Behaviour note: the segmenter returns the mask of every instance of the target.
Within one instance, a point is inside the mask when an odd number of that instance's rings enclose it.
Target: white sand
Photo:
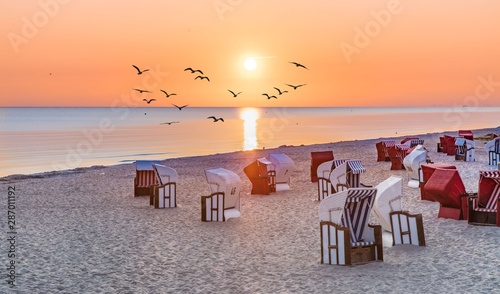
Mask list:
[[[149,197],[133,197],[134,164],[106,167],[95,167],[71,172],[44,174],[39,177],[27,176],[11,176],[2,179],[2,232],[6,232],[7,186],[15,185],[17,193],[16,219],[18,224],[17,289],[22,293],[180,293],[500,293],[500,227],[468,225],[467,221],[437,218],[439,203],[420,200],[420,190],[404,187],[404,209],[423,214],[426,247],[406,245],[384,248],[384,261],[348,267],[320,264],[320,242],[316,183],[310,183],[310,151],[334,150],[335,158],[361,159],[368,171],[360,176],[363,183],[375,185],[392,175],[406,177],[406,171],[390,171],[390,162],[377,162],[375,144],[379,139],[361,141],[278,148],[294,160],[297,168],[292,177],[292,190],[268,195],[250,195],[251,185],[243,171],[244,167],[255,159],[266,155],[270,150],[255,151],[165,160],[165,164],[177,170],[180,178],[178,182],[178,207],[173,209],[155,209],[149,205]],[[223,167],[239,174],[243,182],[241,197],[241,217],[218,223],[201,223],[200,196],[210,193],[202,170],[209,167]],[[435,152],[440,134],[421,135],[433,161],[452,163],[457,167],[468,191],[478,191],[478,169],[489,169],[483,141],[477,141],[476,162],[455,161],[454,157]],[[8,244],[1,241],[2,277],[6,271]],[[500,129],[474,130],[475,138]],[[0,293],[7,293],[6,281],[2,279]]]

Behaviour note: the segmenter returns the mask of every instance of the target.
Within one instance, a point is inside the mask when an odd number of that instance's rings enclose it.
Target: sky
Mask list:
[[[0,107],[17,106],[88,106],[116,107],[189,105],[202,107],[293,106],[303,107],[422,106],[500,106],[500,1],[474,0],[399,0],[346,1],[330,0],[305,1],[281,0],[194,0],[172,1],[24,0],[20,1],[3,1],[0,5],[0,80]],[[196,78],[198,74],[184,70],[188,67],[201,70],[210,80]],[[244,65],[248,59],[257,66],[250,71]],[[149,70],[140,75],[132,65]],[[160,90],[176,94],[168,98]],[[152,92],[139,94],[134,88]],[[241,93],[235,98],[228,90]],[[297,62],[307,68],[298,67],[290,62]],[[277,98],[266,99],[264,92]],[[274,87],[287,92],[280,95]],[[294,90],[290,85],[304,85]],[[149,104],[142,100],[157,99]]]

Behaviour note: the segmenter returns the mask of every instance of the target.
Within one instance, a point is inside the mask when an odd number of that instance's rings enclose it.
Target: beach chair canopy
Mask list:
[[[455,146],[466,146],[467,149],[470,149],[475,147],[476,146],[474,141],[459,137],[455,138]]]
[[[487,171],[479,171],[479,177],[478,200],[479,206],[494,210],[498,209],[497,204],[498,200],[500,197],[500,170],[489,170]]]
[[[391,226],[390,213],[396,211],[402,211],[402,192],[403,187],[402,183],[403,179],[397,176],[392,176],[380,183],[376,186],[377,192],[372,212],[374,217],[386,232],[387,231],[391,232],[392,230]]]
[[[160,185],[164,185],[171,182],[177,182],[178,178],[178,175],[176,171],[172,168],[159,164],[153,164],[153,168],[155,169],[156,173],[157,179]]]
[[[325,178],[328,179],[333,168],[334,168],[333,164],[333,160],[329,160],[331,161],[326,161],[318,165],[317,172],[317,177]]]
[[[409,178],[412,180],[419,180],[419,170],[421,166],[421,165],[426,163],[427,155],[427,150],[421,145],[417,145],[403,160],[403,164],[408,173]]]
[[[473,134],[471,130],[459,130],[458,132],[458,136],[461,137],[462,137],[469,140],[473,140],[474,138],[473,139]]]
[[[489,141],[485,144],[485,148],[486,152],[490,152],[491,151],[495,152],[500,153],[500,137],[498,137],[494,139]]]

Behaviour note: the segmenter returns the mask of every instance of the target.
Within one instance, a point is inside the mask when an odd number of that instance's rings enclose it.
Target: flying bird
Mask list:
[[[173,95],[177,95],[178,94],[174,93],[169,94],[165,91],[161,89],[159,90],[164,93],[166,96],[166,98],[168,98]]]
[[[214,123],[215,122],[216,122],[220,120],[220,121],[224,122],[224,120],[221,116],[221,118],[216,118],[215,116],[211,116],[206,118],[208,119],[212,118]]]
[[[133,90],[140,92],[141,94],[145,92],[147,93],[151,93],[151,91],[145,90],[134,88]]]
[[[205,79],[209,81],[211,80],[206,76],[202,76],[198,75],[200,76],[195,77],[195,80],[199,78],[200,79]]]
[[[278,88],[276,87],[272,87],[278,91],[279,95],[283,95],[281,94],[286,93],[289,91],[284,90],[286,91],[282,91]]]
[[[174,104],[171,104],[174,106],[180,110],[181,110],[189,105],[178,106]]]
[[[232,91],[228,89],[228,90],[233,96],[233,98],[235,98],[241,93],[243,93],[241,91],[237,93],[235,93]]]
[[[131,65],[138,71],[138,75],[140,75],[145,72],[148,71],[150,70],[148,69],[146,69],[142,71],[136,66],[135,65]]]
[[[297,67],[301,67],[307,69],[308,69],[308,68],[301,64],[296,62],[289,62],[295,65]]]
[[[267,97],[267,99],[276,98],[277,100],[277,97],[273,95],[271,97],[269,94],[265,93],[261,94]]]
[[[302,84],[294,86],[295,85],[288,84],[284,84],[291,87],[295,90],[299,87],[306,85],[307,84]]]
[[[149,104],[153,101],[156,101],[156,99],[152,98],[154,99],[148,99],[150,100],[144,99],[142,100],[145,101],[146,101],[148,105]]]
[[[167,122],[159,124],[161,125],[165,125],[163,124],[170,125],[174,123],[179,123],[179,121],[171,121],[173,122]]]
[[[190,73],[200,72],[198,73],[202,74],[204,73],[200,70],[199,69],[195,70],[194,70],[190,67],[187,68],[183,70],[186,71],[188,70],[192,72]]]

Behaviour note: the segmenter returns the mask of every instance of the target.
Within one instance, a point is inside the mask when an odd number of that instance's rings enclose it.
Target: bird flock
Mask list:
[[[191,74],[195,74],[194,80],[197,80],[210,82],[210,78],[200,69],[194,69],[191,67],[186,67],[183,71]],[[284,94],[290,92],[277,87],[273,87],[277,94],[262,93],[261,95],[266,97],[268,100],[273,99],[278,99],[278,97]],[[137,75],[141,75],[147,72],[151,69],[141,69],[135,65],[131,65],[137,71]],[[170,93],[163,89],[159,89],[165,96],[165,98],[169,98],[178,94],[171,92]],[[243,91],[234,91],[230,89],[226,90],[231,94],[233,98],[237,98]],[[146,93],[148,95],[154,92],[145,89],[134,88],[132,89],[142,94]],[[308,84],[301,84],[295,85],[286,83],[284,84],[294,90],[296,90],[300,87],[307,85]],[[213,122],[224,122],[224,119],[222,117],[210,116],[206,119],[212,119]],[[291,61],[293,62],[288,62],[296,67],[301,68],[308,70],[310,69],[300,63]],[[180,111],[188,106],[188,104],[182,105],[177,105],[172,103],[171,105],[176,108]],[[149,105],[158,99],[153,98],[144,98],[143,101]],[[172,121],[160,123],[160,125],[171,125],[176,123],[180,123],[180,121]]]

